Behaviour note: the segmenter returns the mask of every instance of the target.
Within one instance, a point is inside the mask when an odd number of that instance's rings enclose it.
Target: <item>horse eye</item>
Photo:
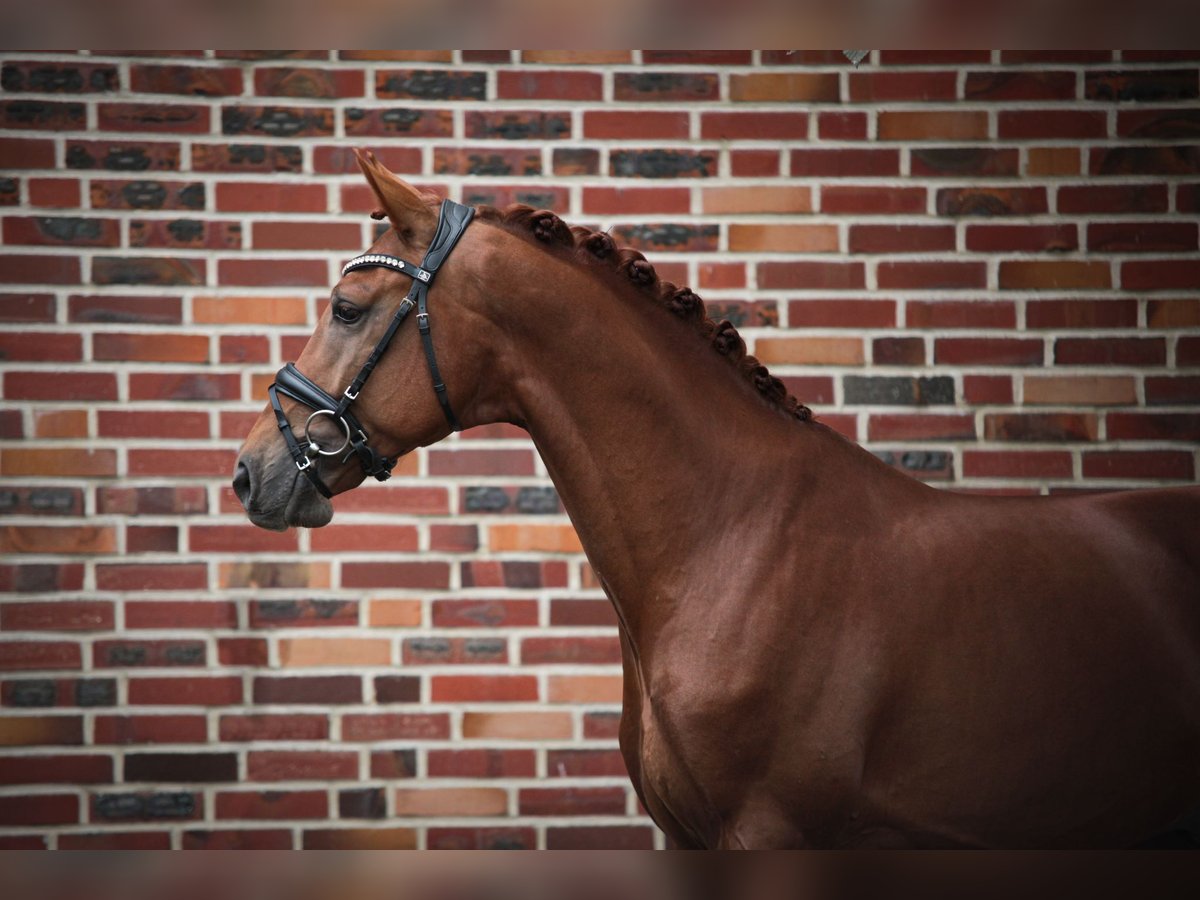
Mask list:
[[[333,307],[333,316],[343,323],[352,324],[359,320],[362,314],[361,310],[347,303],[339,303]]]

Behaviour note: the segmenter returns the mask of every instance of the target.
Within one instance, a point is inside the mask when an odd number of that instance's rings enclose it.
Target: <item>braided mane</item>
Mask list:
[[[562,248],[573,254],[576,259],[590,264],[599,261],[625,277],[631,285],[664,306],[675,315],[686,321],[741,373],[771,405],[800,421],[811,421],[812,411],[788,393],[782,381],[772,375],[754,356],[747,354],[745,342],[729,320],[715,321],[707,316],[703,301],[691,289],[660,280],[652,264],[637,250],[618,247],[608,234],[579,226],[567,226],[555,213],[522,205],[513,205],[502,211],[490,206],[478,206],[476,215],[479,219],[495,223],[518,236],[531,239],[544,246]]]

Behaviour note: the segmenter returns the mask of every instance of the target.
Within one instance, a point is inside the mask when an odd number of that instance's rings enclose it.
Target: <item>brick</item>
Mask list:
[[[1072,474],[1072,456],[1066,451],[998,451],[966,450],[963,455],[963,473],[965,477],[1032,478],[1070,478]]]
[[[730,166],[731,174],[735,177],[773,177],[780,174],[780,153],[776,150],[748,150],[730,150]]]
[[[984,421],[984,437],[990,441],[1012,441],[1016,442],[1057,443],[1077,441],[1095,441],[1098,435],[1098,422],[1095,415],[1074,413],[1002,413],[986,415]]]
[[[990,64],[990,52],[985,50],[879,50],[879,63],[884,66],[898,66],[913,65],[918,66],[949,65],[958,66],[974,64]]]
[[[147,781],[152,782],[195,782],[206,783],[236,781],[238,777],[237,756],[233,753],[213,753],[192,752],[188,753],[129,753],[124,756],[124,779],[129,782]]]
[[[822,185],[821,190],[821,209],[823,213],[846,215],[874,215],[921,214],[926,211],[927,193],[924,187],[907,187],[899,188],[862,185]]]
[[[631,61],[631,50],[586,50],[582,51],[572,50],[522,50],[520,59],[524,63],[599,65],[626,63]]]
[[[155,410],[101,410],[98,415],[98,434],[103,437],[174,437],[194,439],[204,439],[209,437],[209,419],[205,412],[186,412]]]
[[[322,790],[304,791],[219,791],[214,799],[217,819],[292,820],[310,820],[327,818],[328,808],[326,792]]]
[[[791,328],[890,328],[896,325],[896,302],[889,300],[793,300],[788,305],[788,321]]]
[[[547,828],[546,847],[553,850],[573,850],[596,849],[619,850],[651,850],[654,845],[654,833],[648,826],[621,825],[613,826],[590,826],[552,826]]]
[[[392,661],[390,640],[382,639],[358,638],[289,638],[279,640],[278,645],[280,664],[285,667],[358,666],[388,666]]]
[[[1200,299],[1195,300],[1148,300],[1146,306],[1146,317],[1148,328],[1176,328],[1200,326]]]
[[[231,676],[220,676],[210,677],[191,676],[187,677],[140,677],[129,680],[129,703],[135,705],[208,706],[221,706],[234,705],[242,702],[242,687],[240,678]]]
[[[0,671],[75,669],[82,669],[81,650],[80,645],[63,641],[8,641],[0,643]]]
[[[332,136],[334,132],[334,114],[332,109],[315,107],[296,107],[239,105],[222,107],[221,112],[221,133],[227,135],[251,135],[265,137],[283,138]]]
[[[764,262],[757,265],[759,287],[774,289],[861,289],[865,287],[865,276],[863,264],[859,262]]]
[[[394,791],[395,815],[399,817],[455,817],[500,816],[507,814],[508,797],[504,789],[464,787],[459,788],[410,789],[401,788]]]
[[[136,256],[110,257],[97,256],[92,259],[92,281],[98,285],[144,285],[189,286],[204,284],[207,278],[207,263],[204,259],[176,257],[140,257]]]
[[[1026,376],[1024,380],[1024,398],[1027,405],[1124,405],[1137,403],[1135,380],[1128,376],[1069,376],[1049,375],[1045,376]]]
[[[659,179],[700,177],[700,179],[717,175],[718,153],[710,150],[671,150],[667,149],[635,150],[622,150],[610,151],[609,174],[614,177],[626,177]]]
[[[1106,417],[1107,436],[1111,440],[1181,441],[1194,443],[1200,439],[1200,414],[1192,413],[1175,413],[1109,412]]]
[[[713,140],[794,140],[807,138],[809,124],[807,112],[706,112],[701,115],[700,126],[702,139]]]
[[[785,338],[760,338],[755,342],[754,353],[764,364],[801,365],[862,365],[864,358],[862,338],[806,337],[789,337]]]
[[[1180,175],[1193,175],[1200,172],[1200,145],[1161,145],[1109,146],[1091,148],[1088,155],[1088,168],[1092,174],[1101,176]],[[1169,139],[1193,133],[1196,126],[1194,117],[1182,121],[1164,115],[1163,120],[1149,123],[1142,138]],[[1120,119],[1117,128],[1124,127]]]
[[[935,71],[906,71],[893,69],[885,71],[869,71],[851,72],[849,76],[849,97],[852,102],[933,101],[952,101],[956,98],[957,84],[957,73],[951,70]]]
[[[812,212],[812,190],[807,187],[787,187],[741,186],[735,187],[718,187],[704,188],[702,192],[703,211],[708,214],[768,213],[797,213]]]
[[[574,730],[570,713],[566,712],[525,711],[519,712],[468,712],[463,713],[462,734],[465,739],[478,739],[512,741],[527,740],[537,741],[570,739]]]
[[[338,50],[338,59],[357,60],[374,60],[446,63],[453,62],[453,52],[448,50]],[[511,55],[510,51],[485,51],[463,51],[465,61],[495,62],[499,61],[508,62]],[[472,60],[465,60],[468,55],[475,58]]]
[[[177,324],[182,321],[181,300],[177,297],[102,295],[95,296],[73,295],[68,298],[68,320],[72,322],[112,322],[166,324]]]
[[[96,492],[96,506],[101,513],[127,515],[166,515],[208,512],[208,499],[203,487],[188,487],[147,487],[143,488],[103,487]]]
[[[72,179],[48,178],[31,178],[27,180],[28,188],[28,197],[31,205],[42,207],[80,207],[80,182]],[[17,190],[17,183],[15,179],[6,179],[0,182],[0,202],[4,205],[16,205],[18,201]]]
[[[209,360],[209,340],[206,335],[184,334],[101,332],[93,336],[93,359],[100,361],[146,361],[203,363]]]
[[[1104,289],[1112,286],[1109,266],[1106,262],[1080,261],[1029,261],[1001,260],[999,270],[999,285],[1002,290],[1075,290]]]
[[[751,52],[747,50],[643,50],[643,62],[648,65],[671,64],[696,65],[715,65],[726,66],[751,64]]]
[[[621,662],[621,649],[616,636],[606,637],[532,637],[523,639],[521,643],[521,664],[526,665],[614,664]]]
[[[1030,176],[1073,176],[1081,173],[1081,158],[1079,146],[1066,146],[1064,147],[1027,147],[1027,162],[1026,173]]]
[[[329,719],[323,714],[266,714],[234,715],[221,715],[219,722],[219,740],[224,741],[239,742],[256,741],[326,740],[329,735]]]
[[[599,73],[564,70],[523,70],[503,70],[497,73],[497,96],[501,99],[556,100],[602,100],[602,77]]]
[[[362,682],[359,676],[310,676],[288,677],[261,676],[253,680],[253,702],[260,704],[314,704],[318,705],[356,703],[362,702]]]
[[[1115,222],[1111,223],[1089,223],[1087,227],[1088,249],[1093,252],[1118,253],[1141,252],[1195,252],[1199,249],[1197,224],[1193,222],[1124,223]]]
[[[210,107],[194,104],[126,103],[102,103],[98,105],[97,121],[100,130],[157,133],[207,133],[210,128]]]
[[[621,101],[649,102],[708,101],[718,100],[719,94],[719,85],[717,76],[713,74],[684,72],[618,72],[613,75],[614,99]]]
[[[552,675],[547,680],[547,702],[554,704],[583,704],[620,703],[622,698],[622,675]]]
[[[619,729],[620,713],[601,711],[590,711],[584,713],[583,719],[584,723],[584,736],[589,739],[612,740],[618,737]]]
[[[23,333],[0,334],[0,357],[6,361],[34,362],[77,362],[82,360],[82,338],[79,334],[38,332],[35,336],[27,332]]]
[[[1200,377],[1173,377],[1162,376],[1158,377],[1146,377],[1145,382],[1146,403],[1151,406],[1187,404],[1194,405],[1200,402]]]
[[[87,450],[71,448],[55,448],[11,447],[0,451],[0,473],[9,476],[84,477],[108,477],[117,475],[115,451],[110,450]]]
[[[533,828],[523,827],[464,828],[428,828],[426,835],[426,849],[457,850],[530,850],[537,849],[537,835]]]
[[[20,130],[30,129],[64,131],[69,130],[80,130],[86,127],[85,104],[76,102],[61,102],[37,100],[12,100],[0,101],[0,125],[7,129]]]
[[[479,71],[455,71],[431,69],[381,69],[375,73],[375,92],[377,97],[387,99],[448,100],[476,100],[481,101],[486,99],[487,81],[486,73]]]
[[[93,668],[115,667],[119,668],[201,666],[206,665],[206,646],[201,640],[101,640],[93,643]]]
[[[969,403],[979,405],[995,404],[1000,405],[1011,405],[1013,401],[1013,391],[1012,378],[1008,376],[982,375],[963,375],[964,398]]]
[[[1069,214],[1120,213],[1142,213],[1165,212],[1167,208],[1167,190],[1164,184],[1089,184],[1081,187],[1065,186],[1057,190],[1057,207],[1059,212]]]
[[[24,292],[0,294],[0,322],[8,323],[29,322],[53,322],[55,318],[56,303],[54,295]]]
[[[10,254],[0,258],[0,279],[9,284],[73,284],[81,281],[79,262],[78,258],[56,255],[38,255]]]
[[[980,111],[957,111],[883,111],[878,114],[878,136],[880,141],[972,140],[985,140],[988,136],[987,113]]]
[[[772,102],[835,103],[839,101],[839,78],[836,72],[809,73],[805,72],[769,73],[731,74],[729,81],[729,98],[736,102]]]
[[[90,797],[90,820],[94,822],[137,821],[153,822],[176,820],[191,820],[204,817],[204,804],[202,795],[185,791],[158,791],[154,792],[130,792],[95,794]]]
[[[324,212],[327,207],[326,188],[320,184],[287,184],[264,182],[226,182],[217,185],[216,200],[217,209],[223,211],[262,211],[275,213],[284,212]]]
[[[61,591],[77,591],[83,588],[83,564],[41,564],[13,565],[0,565],[0,592],[43,593]],[[11,475],[7,466],[0,466],[0,470]],[[6,450],[3,459],[7,460],[10,452]]]
[[[905,290],[924,289],[940,290],[970,288],[982,288],[986,286],[986,264],[981,262],[894,262],[886,261],[879,264],[877,270],[877,283],[880,288]]]
[[[241,94],[243,85],[241,70],[232,66],[208,67],[181,65],[132,65],[130,69],[130,84],[132,91],[139,93],[153,93],[210,96],[227,96]]]
[[[416,774],[416,751],[412,749],[398,750],[374,751],[370,754],[371,766],[371,777],[392,779],[403,778],[414,778]]]
[[[1108,129],[1106,112],[1100,111],[1056,109],[1051,116],[1042,111],[1023,110],[1017,111],[1002,111],[998,113],[998,135],[1001,140],[1089,139],[1106,137]]]
[[[0,74],[0,82],[5,90],[16,92],[51,93],[81,93],[110,92],[118,89],[119,81],[116,67],[110,64],[88,64],[72,63],[66,64],[38,61],[10,61],[5,63]]]
[[[975,439],[974,417],[969,415],[908,414],[873,414],[870,418],[868,428],[869,441],[958,441]]]
[[[386,817],[387,809],[386,797],[384,788],[371,788],[355,789],[338,791],[338,818],[343,819],[381,819]]]
[[[312,163],[314,172],[321,174],[360,174],[352,148],[335,145],[324,145],[318,144],[312,147]],[[376,157],[391,170],[399,173],[420,172],[422,164],[422,154],[420,148],[404,146],[375,148]],[[266,151],[275,151],[279,149],[269,145],[251,145]]]
[[[590,148],[554,148],[552,155],[552,171],[557,176],[595,175],[599,173],[600,155],[598,150]]]
[[[539,699],[537,680],[534,676],[516,675],[493,675],[485,676],[463,675],[436,675],[431,678],[431,699],[435,702],[504,702],[535,701]]]
[[[421,624],[423,615],[420,602],[412,600],[373,600],[370,605],[368,618],[370,626],[377,627],[415,627]]]
[[[678,112],[634,111],[586,111],[583,115],[584,137],[590,139],[645,140],[649,139],[684,140],[689,136],[689,119],[686,113]]]
[[[1038,187],[1019,188],[946,188],[937,190],[935,200],[937,213],[942,216],[1000,216],[1004,215],[1027,216],[1048,212],[1046,188]]]
[[[330,573],[328,564],[318,563],[257,561],[246,563],[222,563],[218,565],[218,580],[220,588],[326,588],[330,586]]]
[[[155,247],[211,249],[242,249],[242,227],[240,223],[229,221],[204,221],[187,218],[168,220],[132,220],[129,224],[129,243],[131,247]]]
[[[588,749],[582,750],[565,749],[547,751],[547,772],[551,777],[578,778],[621,778],[628,777],[623,757],[619,751],[606,749]]]
[[[935,342],[935,363],[939,365],[980,366],[1012,366],[1039,365],[1043,363],[1044,351],[1043,342],[1039,339],[983,338],[938,338]]]
[[[968,328],[977,329],[1011,329],[1016,327],[1016,305],[1010,301],[979,300],[971,301],[932,301],[910,300],[906,302],[905,322],[909,328],[941,329]]]
[[[1133,300],[1032,300],[1026,304],[1026,324],[1029,329],[1055,328],[1132,328],[1137,326],[1138,318],[1137,302]]]
[[[843,379],[844,401],[849,405],[905,405],[950,404],[956,399],[953,379],[947,376],[920,377],[878,376],[846,375]]]
[[[1079,249],[1076,225],[998,225],[970,224],[966,230],[966,246],[968,250],[990,253],[1027,252],[1063,252]]]
[[[1054,359],[1056,365],[1148,366],[1161,366],[1166,364],[1166,341],[1162,338],[1059,338],[1054,344]]]
[[[328,266],[323,260],[311,259],[257,259],[224,259],[219,262],[218,278],[221,283],[226,285],[260,287],[323,287],[329,283]]]
[[[272,96],[339,99],[364,96],[365,79],[363,70],[349,69],[324,70],[304,67],[259,67],[254,70],[254,93],[261,96]]]
[[[1118,112],[1117,121],[1117,134],[1122,137],[1142,139],[1183,139],[1195,137],[1200,120],[1193,106],[1171,108],[1155,107],[1139,109],[1125,109]],[[1189,148],[1177,148],[1187,155],[1194,153],[1194,148],[1189,154]],[[1135,152],[1145,153],[1150,151],[1143,150],[1139,151],[1129,148]]]
[[[902,338],[885,337],[872,339],[872,362],[876,365],[888,365],[919,366],[925,364],[925,341],[920,338]]]
[[[0,826],[25,826],[73,824],[79,820],[79,800],[74,794],[38,794],[34,795],[12,795],[0,797]]]
[[[76,217],[61,217],[42,216],[38,217],[5,217],[3,221],[3,239],[6,244],[93,246],[117,246],[119,242],[119,227],[117,219]]]
[[[570,111],[500,111],[496,112],[466,112],[464,121],[466,137],[474,139],[540,140],[556,140],[570,138],[572,129],[572,117]]]
[[[398,828],[337,828],[335,829],[306,829],[303,833],[303,850],[416,850],[418,834],[416,829]]]
[[[115,171],[174,171],[180,169],[180,143],[172,141],[151,141],[138,138],[134,140],[106,139],[102,140],[67,140],[66,145],[65,162],[68,169],[95,169]]]
[[[583,788],[521,788],[518,794],[518,806],[520,815],[544,816],[601,815],[620,815],[624,813],[625,791],[624,787]]]
[[[34,602],[0,602],[0,629],[7,631],[94,631],[111,630],[114,625],[114,615],[113,604],[109,601],[76,601]]]
[[[1031,71],[1010,70],[1006,71],[972,71],[967,73],[963,96],[968,100],[977,100],[1001,102],[1018,101],[1065,101],[1075,99],[1076,75],[1071,71]]]
[[[836,112],[820,111],[818,115],[818,135],[821,140],[867,140],[868,119],[865,113],[840,111]]]
[[[530,600],[438,599],[432,603],[432,624],[436,627],[457,627],[476,628],[519,627],[536,625],[538,621],[536,602]]]
[[[405,665],[485,664],[494,663],[500,664],[508,662],[507,645],[505,641],[491,638],[453,638],[424,637],[405,639],[402,644],[402,659]]]
[[[536,778],[536,758],[534,750],[473,748],[462,750],[429,750],[428,755],[428,775],[432,778],[444,777],[455,778]]]
[[[116,534],[114,528],[99,526],[28,526],[12,527],[0,527],[0,553],[64,554],[85,555],[110,554],[116,551]],[[0,623],[4,620],[0,612]]]
[[[1088,451],[1083,454],[1083,477],[1130,479],[1174,479],[1191,481],[1195,475],[1193,454],[1190,450],[1102,451]]]
[[[287,146],[235,143],[231,144],[194,144],[192,148],[192,170],[206,172],[243,172],[266,173],[281,172],[298,173],[303,171],[303,154],[300,146]]]
[[[247,754],[247,779],[251,781],[306,781],[355,780],[358,776],[358,758],[355,752],[253,750]]]
[[[0,745],[5,747],[45,745],[79,745],[83,743],[82,716],[41,715],[6,715],[0,718]]]
[[[411,714],[382,713],[378,714],[347,714],[342,717],[342,741],[421,740],[447,740],[450,736],[449,716],[445,713]]]
[[[1129,260],[1121,264],[1121,288],[1128,291],[1145,291],[1194,290],[1200,283],[1200,259]]]
[[[892,149],[873,148],[869,149],[793,149],[790,154],[790,172],[793,177],[860,177],[895,176],[899,174],[899,151]]]
[[[64,834],[59,837],[57,846],[59,850],[122,851],[171,850],[171,835],[167,832],[133,831],[127,832],[105,831],[85,834],[81,833]]]
[[[449,582],[449,566],[443,562],[415,562],[347,563],[342,566],[342,586],[349,588],[409,588],[434,589],[447,587]]]
[[[901,254],[952,251],[955,247],[955,232],[953,226],[887,225],[866,225],[852,224],[849,229],[848,245],[850,253],[875,254]]]

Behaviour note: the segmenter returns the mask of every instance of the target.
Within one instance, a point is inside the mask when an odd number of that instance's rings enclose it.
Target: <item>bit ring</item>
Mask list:
[[[336,456],[342,453],[348,446],[350,442],[350,429],[344,418],[339,417],[334,410],[322,409],[312,413],[306,421],[304,429],[304,436],[309,448],[314,448],[319,455],[326,456]],[[310,429],[312,421],[319,416],[325,415],[333,418],[340,424],[345,433],[343,443],[337,448],[333,450],[327,450],[321,449],[319,444],[310,436]]]

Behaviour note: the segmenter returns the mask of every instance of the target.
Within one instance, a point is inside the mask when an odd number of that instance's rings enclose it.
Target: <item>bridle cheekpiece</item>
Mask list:
[[[438,366],[432,340],[427,303],[429,289],[439,269],[466,229],[474,214],[474,208],[445,199],[441,207],[436,231],[420,267],[391,255],[370,253],[354,257],[342,267],[342,276],[361,268],[386,268],[412,278],[413,285],[395,312],[385,332],[356,376],[337,399],[301,373],[291,361],[280,369],[268,393],[278,426],[294,463],[324,497],[333,496],[317,474],[315,462],[320,456],[341,456],[343,463],[356,456],[366,475],[383,481],[389,478],[398,457],[384,457],[369,445],[370,437],[350,408],[402,323],[415,307],[418,328],[436,396],[449,426],[457,432],[462,426],[452,409]],[[324,449],[311,433],[313,421],[328,416],[341,427],[344,437],[340,446]],[[302,443],[296,436],[280,402],[281,394],[315,410],[305,421]]]

